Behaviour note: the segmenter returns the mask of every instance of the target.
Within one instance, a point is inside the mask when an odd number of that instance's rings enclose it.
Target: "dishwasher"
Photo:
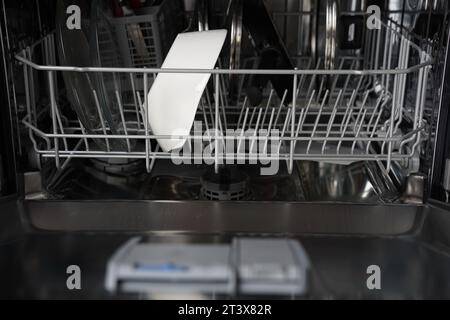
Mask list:
[[[185,281],[162,283],[168,273],[185,270],[172,262],[158,266],[157,288],[143,295],[147,287],[133,281],[125,290],[110,290],[113,264],[127,248],[135,253],[147,246],[156,260],[164,256],[164,247],[179,247],[191,264],[198,263],[202,294],[188,297],[215,298],[220,291],[208,290],[207,278],[223,269],[203,269],[222,252],[234,251],[243,264],[252,257],[257,261],[287,259],[281,252],[286,246],[297,252],[292,259],[303,260],[308,286],[300,293],[281,285],[252,283],[253,272],[270,273],[270,269],[240,267],[242,292],[225,282],[226,297],[258,296],[327,299],[450,299],[450,90],[448,1],[435,0],[217,0],[69,1],[63,0],[19,1],[1,0],[0,189],[0,298],[58,299],[164,298],[184,291]],[[184,37],[215,35],[221,29],[224,37],[212,68],[198,57],[209,54],[211,47],[190,45],[175,53],[175,44]],[[66,289],[67,268],[74,265],[82,269],[82,290]],[[374,265],[381,273],[381,287],[374,290],[366,282]],[[174,134],[161,130],[178,121],[189,124]],[[155,267],[134,262],[140,272],[153,272]],[[158,88],[163,97],[155,117]],[[169,56],[182,57],[169,67]],[[189,102],[196,112],[188,115]]]

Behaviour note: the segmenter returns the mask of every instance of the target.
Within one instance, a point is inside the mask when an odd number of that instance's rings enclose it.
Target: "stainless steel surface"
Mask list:
[[[407,178],[406,185],[406,189],[403,195],[402,200],[403,202],[413,204],[424,204],[425,189],[427,182],[427,177],[423,174],[415,173],[417,174],[412,174]]]
[[[21,212],[32,229],[46,231],[94,232],[107,231],[130,232],[186,232],[202,234],[235,233],[284,235],[297,234],[370,235],[396,236],[411,233],[421,225],[427,211],[426,207],[402,205],[385,205],[343,204],[333,203],[325,204],[282,202],[222,202],[162,201],[30,201],[21,203]]]
[[[38,171],[33,171],[35,172],[28,172],[24,173],[24,191],[26,195],[28,195],[42,192],[43,187],[42,182],[42,173]]]
[[[407,1],[399,0],[390,0],[388,6],[389,4],[389,10],[394,12],[390,14],[390,18],[399,23],[403,25],[406,29],[413,30],[417,25],[420,13],[424,11],[427,12],[439,11],[446,6],[446,0],[405,0]]]
[[[325,47],[325,69],[335,69],[336,58],[337,42],[338,35],[337,34],[337,22],[339,14],[338,7],[338,0],[327,0],[326,5],[326,31],[325,42],[326,40]]]
[[[449,202],[450,188],[450,159],[448,159],[446,160],[444,176],[443,181],[443,185],[444,189],[446,192],[446,201]]]
[[[316,57],[316,33],[315,35],[316,26],[315,21],[316,17],[308,15],[303,15],[298,17],[299,22],[299,26],[297,26],[297,30],[303,30],[298,35],[297,46],[297,50],[296,54],[299,56],[307,56]],[[316,1],[312,0],[303,0],[299,6],[299,11],[306,12],[315,12]]]
[[[349,165],[345,165],[304,161],[297,163],[304,197],[309,201],[343,202],[364,203],[391,203],[399,197],[399,190],[391,180],[376,163],[359,162]]]
[[[229,4],[227,15],[231,17],[231,22],[230,37],[231,41],[230,46],[230,62],[229,60],[230,69],[241,69],[241,54],[243,31],[243,5],[242,0],[232,0]]]
[[[0,267],[0,297],[5,298],[83,298],[87,299],[124,298],[141,298],[158,299],[171,297],[158,295],[143,296],[129,295],[110,295],[104,288],[104,279],[107,261],[117,248],[134,236],[141,236],[153,243],[230,243],[235,237],[244,235],[254,238],[278,237],[297,239],[304,247],[311,260],[312,270],[312,284],[309,296],[293,298],[342,299],[450,299],[450,217],[447,210],[431,206],[392,206],[281,204],[260,204],[206,203],[199,205],[188,203],[85,202],[81,203],[53,202],[18,202],[10,201],[1,204]],[[67,278],[66,267],[73,264],[80,265],[83,273],[82,291],[68,291],[65,286]],[[382,271],[382,291],[367,291],[367,267],[376,264]],[[215,298],[207,295],[196,298]]]

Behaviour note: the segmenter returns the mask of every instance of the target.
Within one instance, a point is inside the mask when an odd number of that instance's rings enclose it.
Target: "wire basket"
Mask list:
[[[141,68],[145,67],[154,68],[159,68],[162,64],[166,55],[178,33],[183,30],[184,26],[183,22],[184,14],[181,0],[164,0],[160,4],[146,8],[144,12],[136,15],[112,19],[122,56],[126,67],[132,67]]]
[[[430,55],[418,45],[394,23],[388,23],[375,30],[366,29],[364,54],[337,58],[335,70],[325,70],[323,59],[315,60],[309,57],[298,58],[296,70],[189,70],[145,68],[90,68],[62,67],[55,65],[54,38],[52,33],[15,57],[23,64],[27,101],[27,114],[22,123],[27,127],[36,152],[43,158],[54,158],[57,168],[64,168],[72,158],[108,159],[144,159],[149,173],[157,160],[164,159],[191,164],[204,163],[215,166],[217,171],[222,164],[241,163],[259,163],[266,165],[275,162],[285,163],[291,173],[297,160],[309,160],[345,163],[357,161],[376,161],[385,165],[386,170],[390,170],[392,161],[407,162],[417,155],[425,135],[424,107],[427,93],[427,83],[433,61]],[[147,120],[149,107],[146,94],[151,86],[151,79],[160,73],[209,73],[212,77],[199,106],[195,124],[191,133],[184,136],[157,136],[153,134]],[[62,72],[106,72],[121,75],[121,79],[129,82],[130,92],[116,94],[121,112],[121,133],[113,135],[105,121],[93,132],[87,132],[79,120],[65,119],[64,92],[57,80]],[[228,82],[232,73],[244,82],[247,77],[265,74],[292,78],[292,96],[288,96],[288,90],[280,97],[269,84],[264,93],[263,102],[258,107],[250,106],[247,97],[241,92],[237,99],[230,99]],[[32,90],[37,73],[46,81],[50,104],[46,106],[38,105],[34,99]],[[161,151],[155,139],[175,139],[187,140],[183,150],[169,153]],[[109,142],[114,140],[125,141],[127,148],[115,151]],[[104,140],[108,148],[102,149],[91,142],[96,139]],[[50,113],[51,125],[46,124],[39,115]],[[36,59],[44,52],[42,64],[37,64]]]

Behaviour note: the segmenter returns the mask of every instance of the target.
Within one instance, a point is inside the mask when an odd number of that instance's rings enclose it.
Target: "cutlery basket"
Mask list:
[[[141,68],[145,67],[152,68],[159,68],[161,65],[177,34],[185,28],[184,20],[185,16],[182,1],[178,0],[162,0],[160,4],[145,8],[140,10],[137,15],[115,18],[112,21],[115,30],[123,61],[126,67],[132,67]]]

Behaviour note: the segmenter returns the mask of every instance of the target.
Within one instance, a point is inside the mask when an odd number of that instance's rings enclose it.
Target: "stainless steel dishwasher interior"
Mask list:
[[[0,297],[37,298],[143,298],[134,296],[112,296],[103,289],[105,265],[116,249],[131,237],[141,237],[150,243],[202,243],[229,244],[236,236],[290,238],[301,241],[311,259],[313,270],[310,298],[426,299],[450,297],[450,229],[448,167],[448,108],[450,104],[449,9],[448,1],[372,0],[147,0],[145,7],[110,12],[100,5],[111,1],[76,1],[82,8],[82,31],[66,42],[63,19],[54,17],[68,0],[15,1],[2,0],[1,5],[0,32],[6,72],[7,96],[1,108],[0,128],[4,134],[4,119],[10,120],[12,147],[0,155]],[[193,128],[188,134],[175,137],[188,140],[183,149],[165,153],[156,140],[175,138],[156,136],[148,124],[148,93],[158,75],[167,72],[212,74],[199,104]],[[226,28],[229,34],[214,70],[163,70],[159,69],[177,34]],[[60,285],[65,282],[63,268],[78,260],[88,276],[82,292],[69,293]],[[378,263],[385,273],[384,292],[367,292],[365,275],[360,266]],[[17,176],[17,190],[11,193],[3,181]],[[67,47],[79,49],[79,55],[62,54]],[[235,142],[231,148],[220,148],[229,140]],[[272,165],[276,170],[263,175]]]

